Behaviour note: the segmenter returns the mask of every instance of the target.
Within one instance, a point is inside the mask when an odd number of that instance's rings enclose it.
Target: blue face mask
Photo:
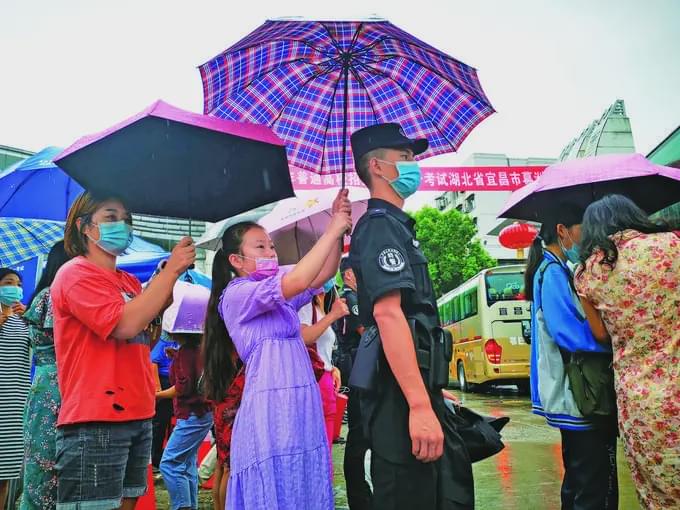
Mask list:
[[[8,306],[21,301],[23,298],[23,288],[16,286],[0,286],[0,303]]]
[[[331,279],[324,283],[323,287],[324,293],[328,293],[329,292],[334,288],[335,284],[335,278],[331,278]]]
[[[421,176],[419,164],[415,161],[406,161],[392,162],[381,160],[377,160],[385,163],[395,165],[399,175],[393,181],[385,178],[400,197],[404,199],[414,194],[417,190],[420,184]]]
[[[124,221],[117,221],[115,222],[101,223],[96,225],[99,227],[100,235],[99,240],[93,241],[103,250],[112,255],[117,256],[121,254],[131,245],[133,238],[132,227]]]
[[[570,249],[563,250],[565,255],[569,261],[575,264],[580,263],[580,254],[579,247],[575,242]]]
[[[559,245],[564,255],[568,260],[574,264],[580,264],[580,249],[579,245],[572,240],[572,247],[568,249],[564,248],[564,246],[558,237]],[[571,235],[570,238],[571,241]]]

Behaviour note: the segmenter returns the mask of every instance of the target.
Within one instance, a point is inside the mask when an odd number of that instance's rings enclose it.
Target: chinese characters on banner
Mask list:
[[[513,191],[537,179],[546,167],[542,166],[520,167],[509,167],[422,167],[419,191]],[[304,170],[292,168],[291,173],[291,179],[294,189],[301,190],[312,190],[341,186],[341,174],[320,175]],[[355,172],[348,172],[345,178],[347,187],[365,187]]]

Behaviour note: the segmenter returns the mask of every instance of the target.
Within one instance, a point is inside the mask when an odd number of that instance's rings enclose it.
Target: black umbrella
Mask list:
[[[213,222],[294,195],[284,144],[268,127],[225,120],[185,111],[158,100],[142,112],[102,132],[81,138],[53,161],[94,196],[120,198],[134,213],[196,219]]]

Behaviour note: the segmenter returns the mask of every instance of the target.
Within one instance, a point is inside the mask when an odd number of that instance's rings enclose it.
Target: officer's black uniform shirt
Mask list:
[[[402,295],[402,308],[407,317],[418,314],[429,322],[428,326],[433,327],[439,325],[435,298],[427,267],[427,261],[415,237],[415,221],[399,208],[384,200],[371,198],[368,202],[368,210],[359,220],[352,235],[350,255],[350,264],[357,279],[359,310],[361,323],[367,326],[374,325],[373,308],[376,300],[390,291],[400,290]]]
[[[349,262],[357,279],[360,321],[367,327],[375,324],[373,308],[376,301],[390,291],[400,290],[402,310],[407,318],[417,315],[428,329],[439,325],[435,298],[427,267],[427,261],[415,237],[415,221],[400,209],[386,201],[378,199],[369,199],[367,212],[359,219],[352,236]],[[411,444],[408,428],[408,405],[389,367],[385,362],[381,370],[381,393],[371,421],[370,441],[372,447],[378,454],[392,462],[401,463],[412,461]]]

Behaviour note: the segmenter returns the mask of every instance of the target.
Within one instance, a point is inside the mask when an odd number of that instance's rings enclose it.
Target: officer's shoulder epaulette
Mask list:
[[[369,217],[373,218],[374,217],[378,217],[385,216],[387,211],[383,208],[376,208],[372,209],[368,209]]]

